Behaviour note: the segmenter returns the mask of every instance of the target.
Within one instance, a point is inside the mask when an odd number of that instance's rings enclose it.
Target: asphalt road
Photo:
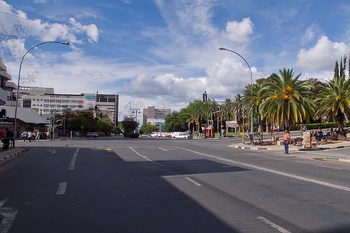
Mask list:
[[[280,152],[243,150],[229,148],[230,140],[164,140],[144,139],[126,140],[119,138],[100,139],[94,140],[73,140],[46,142],[19,142],[17,146],[26,146],[30,149],[17,159],[8,163],[0,168],[0,233],[39,232],[62,233],[98,232],[109,233],[163,233],[263,232],[350,232],[350,165],[333,161],[320,161],[301,158],[294,156],[285,157]]]

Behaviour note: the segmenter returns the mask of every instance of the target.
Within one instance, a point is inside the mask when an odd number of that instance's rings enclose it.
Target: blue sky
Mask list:
[[[332,79],[335,61],[350,53],[350,5],[348,0],[293,0],[138,0],[0,0],[0,26],[1,58],[7,66],[13,80],[17,82],[19,62],[25,51],[35,44],[46,41],[70,41],[71,47],[55,44],[40,46],[26,56],[21,72],[21,85],[49,87],[54,87],[56,93],[85,93],[94,92],[119,94],[121,115],[126,114],[129,103],[178,110],[196,99],[200,99],[203,92],[207,91],[209,98],[219,100],[230,98],[239,93],[250,81],[250,75],[246,65],[240,57],[227,51],[218,51],[220,46],[236,51],[246,59],[252,68],[253,80],[266,77],[284,68],[293,68],[296,75],[301,73],[303,78]]]

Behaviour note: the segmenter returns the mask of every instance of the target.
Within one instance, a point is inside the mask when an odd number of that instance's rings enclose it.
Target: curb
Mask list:
[[[339,146],[335,147],[331,147],[313,148],[298,148],[297,151],[315,151],[328,150],[345,148],[350,147],[350,146]],[[312,159],[325,161],[327,160],[332,161],[345,162],[350,163],[350,159],[333,157],[313,157]],[[230,147],[238,149],[251,150],[263,150],[268,151],[266,150],[272,151],[273,149],[268,148],[264,147],[238,146],[228,146]],[[274,151],[276,151],[275,149]]]
[[[345,162],[350,163],[350,159],[338,158],[332,157],[328,157],[324,159],[328,160],[332,160],[334,161]]]
[[[238,146],[234,146],[234,148],[239,149],[243,149],[258,150],[270,150],[268,148],[264,147],[252,147]]]
[[[23,148],[19,149],[15,149],[14,151],[10,151],[13,153],[8,153],[10,154],[6,155],[2,158],[0,158],[0,166],[5,164],[10,161],[16,158],[20,155],[27,151],[29,149],[27,148]]]

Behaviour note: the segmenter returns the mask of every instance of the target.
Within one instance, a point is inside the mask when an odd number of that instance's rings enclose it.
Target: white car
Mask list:
[[[157,132],[155,132],[151,134],[151,137],[159,137],[161,135]]]
[[[189,138],[189,134],[186,132],[175,132],[172,136],[173,138],[180,139],[187,139]]]

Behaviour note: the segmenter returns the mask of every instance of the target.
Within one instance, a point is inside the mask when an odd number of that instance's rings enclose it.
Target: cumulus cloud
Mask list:
[[[94,24],[87,25],[83,25],[80,23],[75,20],[77,19],[71,18],[70,17],[70,22],[73,26],[72,30],[79,33],[84,32],[86,33],[89,38],[90,41],[97,42],[99,38],[99,32],[97,26]]]
[[[249,36],[254,33],[253,32],[253,26],[254,26],[250,18],[243,18],[241,22],[235,21],[233,21],[227,22],[226,27],[224,34],[227,38],[233,42],[240,43],[247,43],[249,40]]]
[[[200,77],[186,78],[179,77],[173,74],[163,74],[152,77],[147,77],[144,75],[140,75],[135,78],[131,79],[129,83],[128,81],[123,88],[123,92],[127,93],[130,95],[136,94],[145,98],[154,99],[159,101],[174,102],[192,101],[198,97],[199,97],[201,92],[205,90],[206,84],[206,77]]]
[[[335,62],[345,55],[346,55],[349,50],[349,48],[345,43],[341,42],[332,42],[327,36],[323,36],[317,41],[316,45],[308,50],[302,48],[297,57],[297,64],[299,67],[314,70],[318,69],[321,70],[333,70]]]
[[[0,1],[0,11],[6,14],[0,14],[0,20],[2,23],[2,32],[5,31],[9,34],[12,34],[18,38],[24,35],[33,37],[39,39],[43,41],[52,40],[66,40],[72,43],[82,43],[83,40],[81,36],[86,35],[88,40],[91,42],[97,42],[99,38],[99,32],[97,26],[94,24],[83,25],[74,18],[70,18],[70,24],[67,24],[55,22],[44,22],[39,19],[31,19],[27,17],[26,13],[20,10],[13,9],[13,7],[4,1]],[[41,3],[44,1],[36,1]]]
[[[232,98],[235,93],[241,93],[243,88],[247,85],[251,83],[251,78],[249,69],[246,65],[241,62],[236,60],[233,58],[228,56],[223,59],[221,63],[217,63],[214,65],[209,67],[207,71],[208,75],[208,83],[209,83],[208,87],[211,89],[212,93],[221,93],[221,98]],[[253,81],[255,75],[258,73],[255,67],[251,67]]]
[[[207,91],[209,98],[219,101],[223,100],[227,98],[232,98],[234,94],[241,93],[245,86],[251,83],[251,78],[249,69],[246,65],[229,56],[222,59],[219,63],[210,64],[207,66],[206,73],[202,76],[184,77],[169,73],[167,74],[161,74],[149,77],[145,74],[139,75],[127,81],[122,89],[122,93],[131,96],[139,96],[146,100],[153,100],[153,102],[161,105],[165,103],[176,105],[174,103],[187,103],[201,98],[203,92]],[[257,72],[255,67],[252,67],[253,79]],[[150,69],[145,72],[150,75]]]

